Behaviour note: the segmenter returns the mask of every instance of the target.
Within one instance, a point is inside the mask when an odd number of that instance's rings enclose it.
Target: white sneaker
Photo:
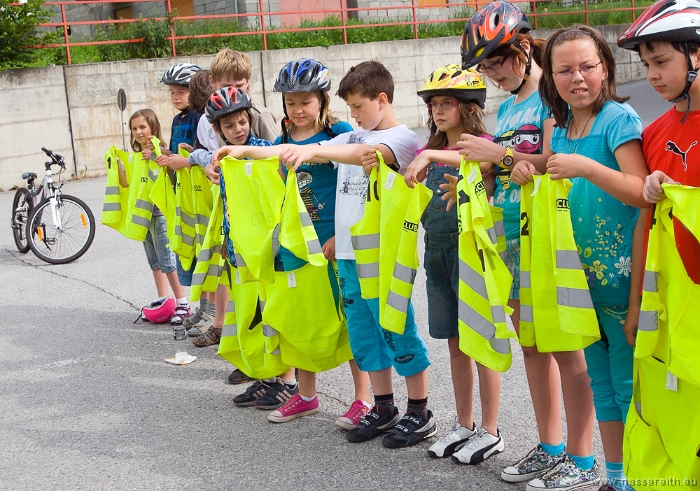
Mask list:
[[[504,442],[499,430],[497,436],[490,434],[483,426],[452,456],[452,460],[458,463],[474,465],[484,461],[486,459],[495,454],[503,452],[504,448]]]
[[[547,472],[557,465],[565,456],[565,451],[562,451],[560,455],[553,456],[548,453],[539,444],[534,448],[527,455],[517,462],[505,468],[501,474],[501,479],[507,482],[515,483],[529,481]]]
[[[457,416],[449,433],[442,437],[427,450],[430,457],[437,458],[449,457],[462,445],[477,432],[475,424],[473,424],[473,429],[467,429],[459,424],[459,416]]]
[[[544,490],[561,491],[568,491],[572,490],[581,491],[596,491],[603,483],[597,463],[591,469],[586,471],[579,469],[571,458],[567,455],[553,468],[541,476],[529,482],[526,487],[526,491],[540,491]]]

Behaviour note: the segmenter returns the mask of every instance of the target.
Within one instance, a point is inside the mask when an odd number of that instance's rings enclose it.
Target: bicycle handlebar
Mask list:
[[[64,159],[61,155],[57,154],[56,154],[51,150],[46,149],[45,147],[41,147],[41,149],[46,155],[52,159],[52,164],[55,164],[65,168],[65,164]]]

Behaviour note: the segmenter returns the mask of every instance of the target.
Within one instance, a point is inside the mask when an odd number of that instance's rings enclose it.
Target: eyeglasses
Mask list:
[[[573,77],[574,72],[578,71],[582,76],[586,76],[591,74],[596,71],[598,66],[602,64],[602,61],[595,64],[590,64],[582,66],[578,68],[562,70],[558,72],[553,72],[553,75],[557,78],[561,80],[567,80]]]
[[[486,66],[482,64],[481,63],[476,66],[476,70],[481,73],[483,73],[488,70],[489,71],[494,71],[502,67],[507,59],[507,57],[502,57],[499,61],[495,61],[495,62],[487,66]]]
[[[454,107],[460,103],[457,101],[451,101],[447,101],[437,102],[430,102],[426,104],[427,108],[431,111],[433,111],[439,107],[442,111],[447,111]]]

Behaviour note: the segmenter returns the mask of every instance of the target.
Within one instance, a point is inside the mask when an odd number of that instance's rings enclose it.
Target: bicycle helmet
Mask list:
[[[638,50],[640,44],[653,41],[673,43],[684,43],[688,69],[684,91],[680,95],[669,102],[676,104],[684,99],[688,101],[686,112],[680,123],[684,123],[690,109],[691,98],[689,91],[698,74],[697,68],[692,64],[688,42],[700,43],[700,2],[696,0],[660,0],[648,8],[618,39],[617,43],[619,47],[632,50]]]
[[[303,58],[291,61],[285,64],[278,74],[273,91],[286,93],[299,92],[330,91],[331,81],[329,69],[319,62],[312,59]]]
[[[486,94],[486,86],[481,75],[472,68],[466,69],[462,69],[458,64],[451,64],[436,69],[426,80],[417,93],[427,104],[432,97],[437,95],[446,96],[451,96],[462,102],[466,103],[473,102],[483,109],[485,104]]]
[[[164,323],[169,321],[175,313],[176,305],[175,299],[171,297],[157,300],[142,308],[142,315],[152,323]]]
[[[528,33],[532,28],[525,14],[517,7],[504,1],[497,1],[487,5],[475,13],[467,23],[464,30],[461,49],[462,67],[468,68],[476,65],[493,54],[498,49],[505,46],[512,45],[526,53],[517,41],[517,34]]]
[[[235,87],[228,86],[215,91],[206,102],[206,108],[205,112],[207,120],[212,123],[225,116],[243,109],[248,109],[253,107],[250,97],[243,91]]]
[[[188,87],[191,77],[201,68],[196,65],[188,63],[180,63],[172,66],[166,71],[161,80],[161,82],[167,85],[187,85]]]

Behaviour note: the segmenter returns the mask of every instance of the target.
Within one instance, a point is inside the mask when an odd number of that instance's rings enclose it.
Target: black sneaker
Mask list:
[[[392,432],[385,436],[382,441],[383,446],[389,448],[402,448],[412,446],[437,434],[437,426],[435,420],[431,411],[428,411],[428,417],[424,418],[414,411],[408,411],[394,428]]]
[[[383,433],[391,430],[396,426],[400,419],[398,409],[394,407],[394,411],[391,415],[381,414],[376,405],[366,415],[362,417],[357,426],[346,433],[347,440],[352,443],[359,443],[368,441]]]
[[[274,410],[280,408],[296,394],[298,393],[299,387],[298,383],[296,383],[294,388],[291,388],[285,384],[278,378],[276,382],[270,384],[265,394],[255,401],[255,406],[260,409],[267,410]]]
[[[245,392],[233,398],[233,403],[239,407],[246,407],[253,406],[257,399],[265,395],[270,386],[264,382],[259,380],[251,384]]]
[[[255,380],[250,377],[237,368],[227,377],[226,384],[237,385],[249,382]]]

